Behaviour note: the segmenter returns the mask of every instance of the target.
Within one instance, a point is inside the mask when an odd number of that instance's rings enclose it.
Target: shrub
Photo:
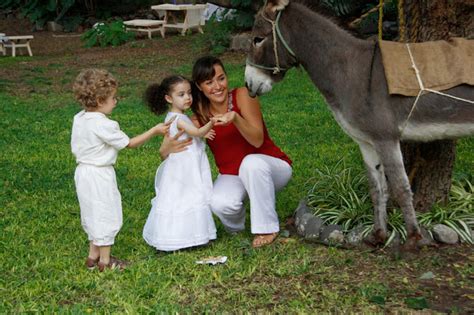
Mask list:
[[[371,201],[368,192],[368,184],[364,173],[356,171],[345,166],[344,162],[341,160],[331,167],[325,166],[321,169],[316,169],[317,178],[311,179],[314,183],[309,191],[308,198],[308,205],[314,209],[314,214],[322,218],[326,223],[343,225],[345,232],[359,225],[367,226],[372,225],[373,214]]]
[[[252,0],[231,0],[232,4],[240,9],[229,10],[227,9],[220,13],[215,12],[206,24],[203,39],[206,45],[212,54],[216,54],[218,55],[224,52],[230,45],[232,33],[250,30],[253,25],[255,12],[253,12],[251,8],[252,4]]]
[[[127,32],[124,24],[122,20],[118,20],[107,24],[105,23],[99,23],[89,30],[82,35],[81,39],[85,42],[85,46],[88,47],[99,46],[103,47],[111,45],[115,47],[124,43],[135,37],[135,34],[131,32]]]
[[[369,233],[373,226],[373,207],[369,195],[368,183],[364,172],[354,170],[345,166],[344,162],[340,160],[335,165],[316,170],[317,176],[309,181],[313,182],[308,194],[308,205],[314,209],[314,214],[323,219],[326,224],[339,224],[347,231],[359,226],[363,226],[365,236]],[[472,244],[474,243],[471,232],[474,227],[474,186],[469,180],[465,179],[461,181],[454,181],[450,193],[449,203],[445,206],[437,204],[427,213],[417,213],[418,222],[429,229],[436,224],[444,224],[456,231],[462,241]],[[404,241],[407,235],[402,214],[398,208],[387,208],[387,215],[388,219],[387,226],[388,230],[398,232]],[[386,244],[389,244],[396,234],[392,233]]]
[[[217,15],[213,15],[206,24],[204,33],[202,37],[205,44],[212,54],[218,55],[223,53],[229,46],[231,41],[231,37],[232,33],[236,30],[236,25],[233,19],[225,19],[220,22],[216,16]]]

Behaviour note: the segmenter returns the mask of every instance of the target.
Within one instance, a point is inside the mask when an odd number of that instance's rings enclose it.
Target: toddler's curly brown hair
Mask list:
[[[75,98],[81,105],[84,109],[93,109],[97,107],[99,103],[104,101],[115,92],[118,86],[117,81],[111,73],[106,70],[100,69],[85,69],[80,72],[78,76],[77,76],[73,85],[73,90]]]

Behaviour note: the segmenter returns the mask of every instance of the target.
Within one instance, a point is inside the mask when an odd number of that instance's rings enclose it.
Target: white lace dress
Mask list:
[[[161,251],[172,251],[194,246],[203,245],[216,238],[216,230],[209,204],[212,192],[212,180],[209,163],[205,150],[205,143],[199,138],[193,136],[193,142],[185,151],[171,154],[159,167],[156,173],[155,182],[156,197],[151,200],[152,207],[143,230],[143,237],[148,244]],[[192,125],[190,118],[183,114],[169,112],[166,117],[165,122],[176,116],[170,127],[170,136],[174,136],[178,132],[177,121],[181,120]],[[180,139],[186,139],[189,135],[183,134]]]

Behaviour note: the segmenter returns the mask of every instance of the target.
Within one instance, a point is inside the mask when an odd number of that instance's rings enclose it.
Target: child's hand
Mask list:
[[[173,117],[172,117],[169,121],[165,123],[161,123],[157,124],[154,128],[155,130],[155,134],[165,135],[165,134],[169,132],[169,129],[171,124],[174,120],[176,117],[177,116]]]
[[[204,137],[205,138],[210,140],[214,140],[216,133],[212,128]]]
[[[217,115],[211,118],[211,120],[214,119],[216,119],[215,120],[214,124],[217,126],[226,125],[233,121],[235,118],[235,114],[237,114],[233,111],[231,111],[221,115]]]

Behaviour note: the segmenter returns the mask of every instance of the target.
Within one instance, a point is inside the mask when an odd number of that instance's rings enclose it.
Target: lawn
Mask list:
[[[276,312],[281,313],[320,312],[392,312],[426,308],[432,311],[463,313],[474,312],[474,247],[465,245],[423,250],[417,254],[396,254],[380,251],[343,250],[307,243],[295,236],[280,237],[274,245],[256,250],[250,247],[251,235],[248,231],[234,236],[226,234],[217,220],[218,239],[209,246],[167,254],[156,252],[143,241],[141,234],[154,192],[153,183],[155,172],[160,162],[158,151],[161,139],[155,138],[139,149],[122,151],[115,167],[123,200],[124,224],[113,248],[114,255],[130,261],[132,266],[122,272],[89,271],[83,265],[87,252],[87,240],[81,226],[73,179],[75,162],[70,150],[70,134],[73,115],[80,110],[71,93],[71,83],[80,69],[87,67],[104,67],[116,75],[120,83],[120,101],[112,116],[127,134],[134,136],[163,119],[148,112],[140,99],[146,85],[172,73],[189,75],[193,60],[204,52],[195,39],[202,35],[184,37],[170,36],[166,39],[139,40],[118,48],[80,48],[76,37],[57,44],[60,54],[53,49],[37,48],[41,53],[34,57],[0,58],[0,145],[0,193],[1,260],[0,313],[36,312],[45,313],[155,313]],[[338,127],[321,97],[302,70],[292,70],[273,92],[260,98],[266,123],[272,138],[294,161],[294,175],[287,188],[278,194],[277,206],[282,228],[308,190],[316,175],[315,169],[334,164],[343,159],[346,165],[360,172],[363,168],[358,148]],[[474,138],[459,140],[454,177],[472,176],[474,162]],[[232,87],[243,85],[245,56],[236,52],[223,55]],[[228,256],[227,264],[215,266],[196,265],[195,261],[206,256]],[[430,270],[435,278],[424,280],[419,278]]]

